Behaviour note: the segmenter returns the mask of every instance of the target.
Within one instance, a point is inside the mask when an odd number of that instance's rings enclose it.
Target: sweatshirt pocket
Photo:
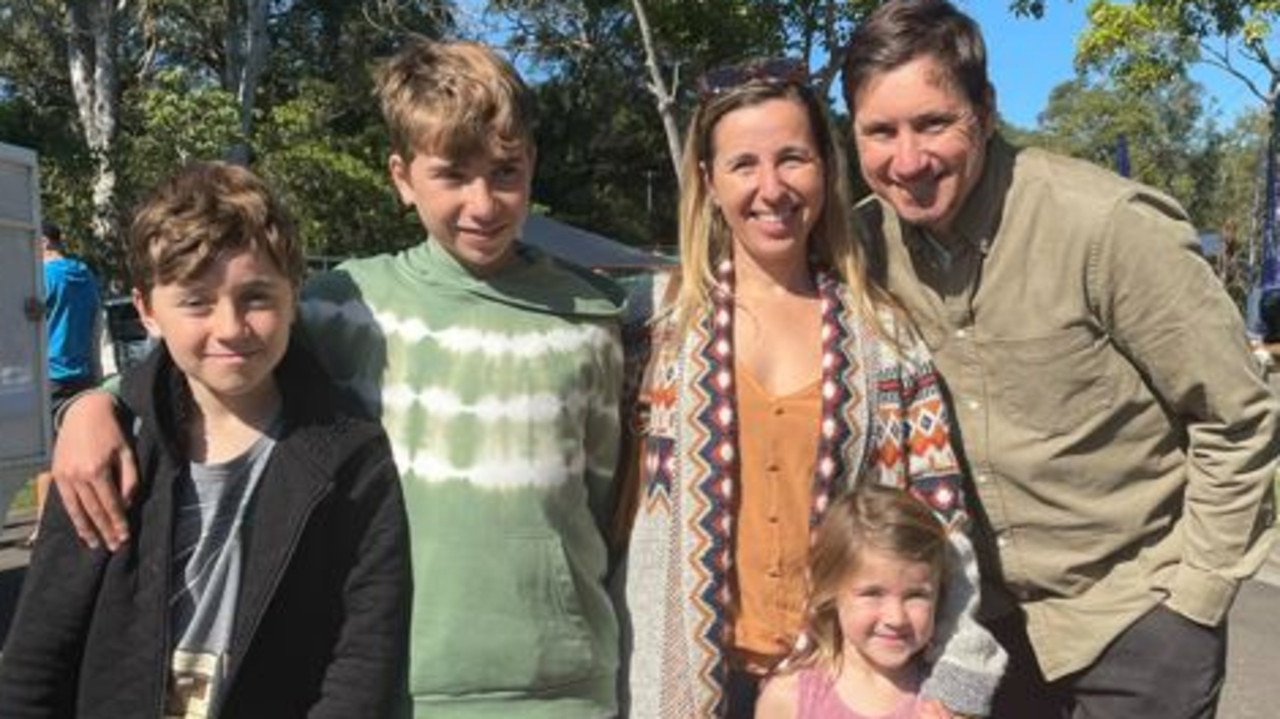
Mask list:
[[[575,582],[558,537],[507,537],[491,544],[490,557],[471,548],[455,547],[455,556],[440,556],[448,547],[413,549],[432,556],[424,561],[446,571],[433,571],[416,582],[411,690],[415,694],[455,695],[505,693],[530,694],[568,685],[593,677],[598,671],[590,626],[583,613]]]

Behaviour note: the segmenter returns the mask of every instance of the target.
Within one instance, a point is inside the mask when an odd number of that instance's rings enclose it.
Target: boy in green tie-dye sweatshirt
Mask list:
[[[401,253],[348,262],[308,284],[302,304],[303,327],[336,380],[350,388],[383,421],[401,474],[411,526],[415,592],[412,616],[410,691],[417,716],[605,717],[614,715],[618,625],[604,586],[606,548],[602,533],[617,456],[621,357],[617,289],[517,242],[528,208],[534,160],[531,94],[510,65],[479,44],[412,42],[382,67],[377,90],[391,135],[390,172],[402,200],[415,208],[428,234],[427,242]]]
[[[502,716],[557,719],[611,717],[617,714],[618,622],[604,586],[607,552],[603,533],[618,449],[622,354],[618,326],[622,294],[609,282],[550,258],[518,241],[528,209],[534,160],[532,94],[509,64],[480,44],[414,41],[381,67],[376,85],[393,146],[388,167],[401,200],[415,208],[429,237],[424,243],[401,253],[351,261],[311,280],[303,291],[298,330],[333,376],[383,421],[400,472],[410,524],[414,587],[409,685],[414,717],[454,718]]]

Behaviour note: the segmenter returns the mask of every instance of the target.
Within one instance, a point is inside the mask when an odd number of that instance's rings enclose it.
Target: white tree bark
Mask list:
[[[236,96],[239,107],[241,130],[244,140],[230,151],[230,160],[246,165],[249,160],[249,139],[253,126],[256,93],[268,58],[269,40],[267,25],[270,4],[268,0],[227,0],[227,24],[225,38],[226,65],[224,79],[224,88]]]
[[[657,50],[648,20],[646,7],[643,0],[631,0],[641,33],[646,64],[650,78],[648,85],[650,92],[655,96],[658,110],[664,129],[675,176],[681,179],[682,149],[680,130],[676,114],[675,87],[669,88],[662,73]],[[678,86],[678,77],[672,84]]]
[[[67,3],[68,61],[71,84],[85,141],[94,158],[95,168],[92,184],[93,216],[91,230],[96,241],[108,242],[117,235],[115,201],[117,179],[113,158],[118,115],[117,18],[121,9],[110,0],[75,0]]]

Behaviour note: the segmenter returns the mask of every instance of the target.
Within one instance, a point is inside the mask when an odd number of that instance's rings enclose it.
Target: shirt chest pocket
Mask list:
[[[996,394],[992,399],[1005,409],[1012,423],[1053,436],[1067,434],[1110,408],[1115,401],[1115,380],[1111,366],[1115,351],[1105,336],[1089,327],[1073,327],[1040,337],[990,340],[985,342],[986,367]]]

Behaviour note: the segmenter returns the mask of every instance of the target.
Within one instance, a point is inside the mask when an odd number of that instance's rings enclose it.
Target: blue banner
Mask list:
[[[1263,214],[1261,230],[1261,259],[1256,283],[1261,290],[1265,291],[1280,287],[1280,260],[1277,256],[1276,240],[1277,230],[1277,203],[1276,134],[1273,128],[1268,144],[1268,150],[1265,163],[1265,187],[1263,203]]]
[[[1122,133],[1118,136],[1117,141],[1116,158],[1117,172],[1123,177],[1127,178],[1131,177],[1131,170],[1128,144],[1126,135]]]

